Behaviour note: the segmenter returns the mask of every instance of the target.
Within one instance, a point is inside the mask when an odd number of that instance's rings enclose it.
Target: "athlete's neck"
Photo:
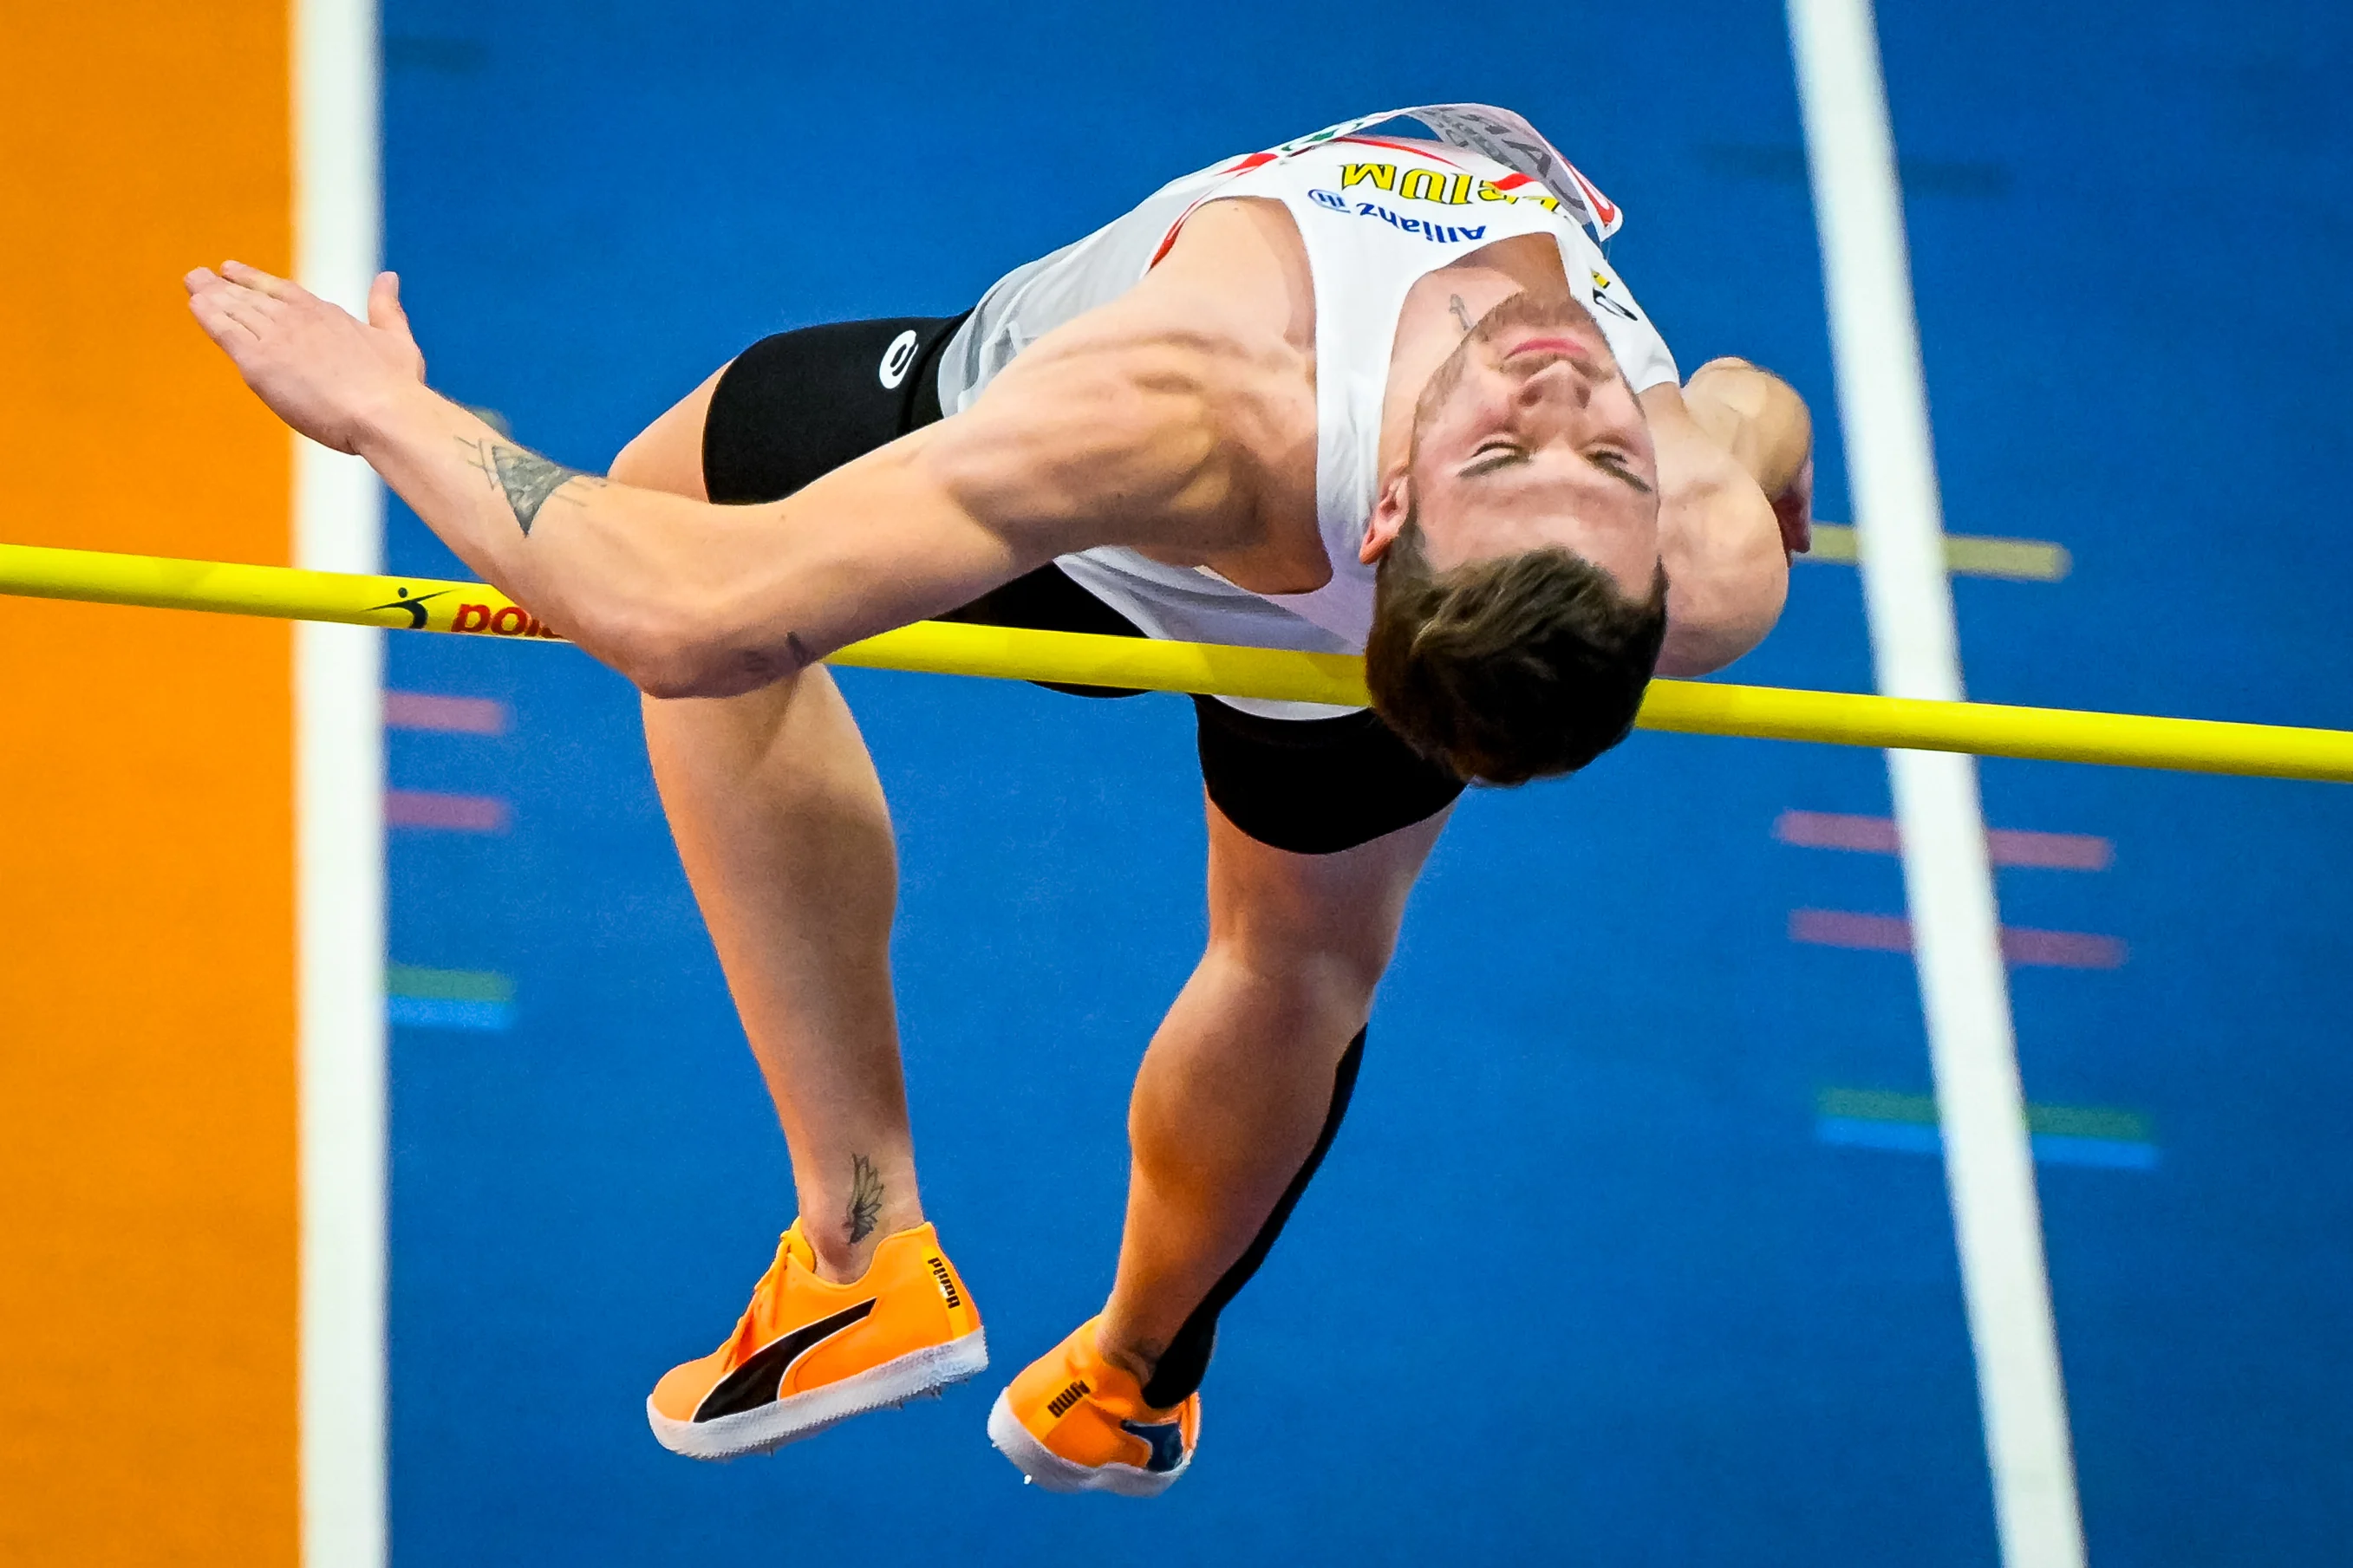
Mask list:
[[[1542,233],[1517,236],[1487,246],[1421,277],[1409,290],[1398,322],[1384,398],[1377,463],[1383,482],[1404,466],[1409,454],[1416,405],[1430,379],[1482,316],[1505,299],[1525,292],[1543,297],[1567,296],[1568,289],[1556,240]]]
[[[1263,473],[1282,477],[1261,500],[1261,526],[1254,544],[1198,553],[1163,546],[1142,552],[1171,565],[1205,565],[1238,586],[1261,594],[1298,594],[1322,588],[1334,575],[1317,521],[1315,484],[1316,377],[1314,282],[1294,221],[1279,202],[1243,198],[1212,203],[1197,211],[1155,273],[1155,286],[1194,291],[1198,309],[1220,314],[1228,330],[1287,350],[1286,392],[1264,405],[1289,407],[1290,418],[1242,421],[1246,440],[1265,446]],[[1411,288],[1398,322],[1383,405],[1378,461],[1383,479],[1404,465],[1410,445],[1415,403],[1430,377],[1461,342],[1472,325],[1504,300],[1521,293],[1567,297],[1557,242],[1544,233],[1498,240],[1423,277]]]

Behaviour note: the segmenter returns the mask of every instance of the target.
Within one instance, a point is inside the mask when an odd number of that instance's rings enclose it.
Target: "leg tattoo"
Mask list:
[[[872,1233],[881,1213],[884,1185],[871,1163],[865,1156],[853,1154],[853,1184],[849,1205],[846,1229],[849,1241],[854,1245]]]

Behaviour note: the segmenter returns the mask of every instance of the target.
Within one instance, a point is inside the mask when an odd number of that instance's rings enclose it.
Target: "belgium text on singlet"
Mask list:
[[[1253,595],[1206,569],[1164,565],[1124,546],[1101,546],[1059,559],[1063,571],[1155,638],[1360,653],[1370,626],[1375,570],[1357,559],[1377,492],[1377,448],[1396,326],[1409,291],[1424,274],[1505,238],[1538,232],[1555,237],[1570,287],[1590,308],[1634,391],[1678,379],[1670,352],[1599,247],[1620,225],[1621,214],[1520,116],[1484,105],[1418,107],[1366,116],[1176,180],[1103,229],[1000,279],[946,346],[939,368],[941,406],[959,412],[1023,350],[1052,329],[1124,293],[1166,252],[1187,215],[1208,201],[1259,196],[1282,201],[1298,226],[1314,284],[1318,434],[1316,510],[1332,579],[1310,594]],[[1231,699],[1235,707],[1272,717],[1307,719],[1342,710]],[[1442,138],[1436,142],[1368,132],[1399,117],[1418,120]]]

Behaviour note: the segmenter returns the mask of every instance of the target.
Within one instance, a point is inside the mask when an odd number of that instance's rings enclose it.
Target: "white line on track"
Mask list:
[[[385,1039],[381,702],[382,631],[308,622],[295,626],[301,1226],[300,1352],[301,1552],[305,1568],[382,1568],[387,1560],[385,1280]],[[375,0],[297,0],[290,12],[296,279],[322,297],[360,311],[380,253],[377,20]],[[306,569],[380,572],[383,492],[366,465],[294,437],[293,563]]]
[[[1891,751],[1888,756],[1969,1328],[1974,1347],[1998,1533],[2005,1568],[2081,1568],[2084,1558],[2069,1428],[1975,760],[1963,754]],[[1888,695],[1951,700],[1964,695],[1892,134],[1871,0],[1788,0],[1789,25],[1804,120],[1851,484],[1864,548],[1861,563],[1878,685]]]

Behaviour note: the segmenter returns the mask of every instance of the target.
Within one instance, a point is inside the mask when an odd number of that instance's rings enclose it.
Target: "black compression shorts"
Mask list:
[[[703,434],[703,467],[708,495],[714,502],[744,504],[781,500],[827,472],[943,416],[937,386],[937,357],[964,318],[892,319],[818,326],[764,338],[730,363],[714,389]],[[1371,710],[1323,720],[1277,721],[1245,713],[1212,698],[1195,697],[1200,768],[1209,797],[1234,826],[1261,843],[1296,853],[1327,854],[1353,847],[1433,816],[1461,793],[1461,782],[1412,751]],[[1001,586],[941,619],[1046,630],[1143,637],[1133,623],[1050,563]],[[1081,696],[1124,697],[1139,693],[1107,689],[1056,687]]]

